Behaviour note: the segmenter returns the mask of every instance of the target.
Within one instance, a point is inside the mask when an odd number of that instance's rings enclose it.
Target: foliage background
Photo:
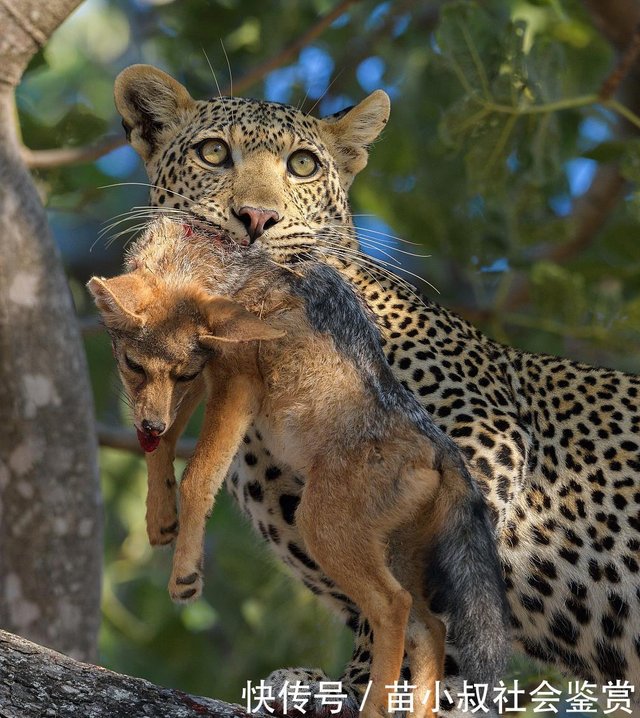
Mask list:
[[[639,372],[640,304],[639,202],[632,184],[640,172],[640,155],[635,120],[620,122],[622,107],[600,89],[615,64],[614,50],[598,31],[583,3],[570,0],[490,0],[478,3],[397,0],[393,2],[341,2],[344,10],[325,30],[246,87],[249,95],[296,104],[323,115],[352,104],[379,86],[393,97],[392,119],[351,195],[364,246],[373,256],[420,275],[440,291],[422,285],[425,295],[459,311],[495,338],[527,350],[548,352],[635,372]],[[349,653],[350,635],[274,562],[225,494],[221,497],[208,527],[205,599],[185,609],[172,606],[165,591],[171,555],[149,550],[144,529],[145,466],[138,455],[105,447],[102,452],[103,486],[107,503],[102,663],[109,667],[193,692],[240,702],[243,683],[284,665],[318,665],[337,677]],[[135,61],[155,64],[181,80],[198,99],[214,95],[233,78],[236,88],[251,71],[280,54],[336,5],[324,0],[190,0],[87,0],[33,62],[18,92],[18,109],[25,145],[32,150],[83,145],[120,133],[111,95],[116,72]],[[122,146],[92,162],[34,170],[65,260],[80,317],[89,318],[86,337],[99,421],[128,427],[106,336],[92,330],[91,307],[82,285],[91,274],[116,274],[127,235],[116,237],[126,221],[96,239],[104,223],[146,200],[145,176],[134,152]],[[517,658],[511,676],[526,682],[558,678]],[[636,97],[623,89],[622,103],[634,109]]]

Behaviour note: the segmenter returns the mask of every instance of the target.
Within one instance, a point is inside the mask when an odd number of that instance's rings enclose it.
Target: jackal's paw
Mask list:
[[[198,599],[202,595],[203,581],[201,571],[197,570],[182,570],[180,566],[174,568],[169,583],[168,587],[171,599],[176,603],[189,603]]]
[[[168,508],[161,512],[152,512],[148,511],[146,517],[147,533],[151,546],[164,546],[172,543],[177,539],[179,527],[177,513],[174,507]]]
[[[277,716],[317,718],[328,718],[336,715],[342,718],[359,718],[359,705],[357,694],[349,686],[328,678],[320,669],[294,668],[274,670],[264,682],[272,688],[273,701],[271,704]]]

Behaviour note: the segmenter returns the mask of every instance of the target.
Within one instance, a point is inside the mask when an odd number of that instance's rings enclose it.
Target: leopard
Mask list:
[[[358,104],[325,118],[316,118],[292,106],[261,100],[221,96],[195,101],[183,85],[153,66],[135,65],[123,70],[115,82],[115,99],[129,142],[144,163],[150,186],[149,206],[215,230],[240,247],[261,244],[275,261],[290,267],[309,260],[323,261],[337,268],[368,306],[380,328],[385,356],[396,378],[413,393],[435,422],[458,446],[489,507],[510,607],[510,636],[513,650],[596,687],[620,681],[640,683],[640,377],[551,355],[528,353],[493,340],[455,313],[425,297],[413,287],[382,271],[360,250],[347,195],[354,178],[366,167],[370,146],[381,134],[390,116],[390,98],[378,89]],[[373,638],[371,626],[312,560],[295,523],[305,478],[274,459],[258,430],[250,429],[225,483],[264,541],[302,583],[340,616],[354,633],[354,654],[341,679],[354,716],[369,681]],[[453,642],[449,642],[444,662],[448,690],[438,710],[443,717],[468,715],[454,698],[466,685]],[[328,679],[320,669],[287,668],[274,671],[267,680],[274,688],[300,680],[314,689]],[[640,712],[640,695],[633,695],[635,710]],[[410,665],[404,664],[403,676],[410,681]],[[485,715],[498,715],[491,704]]]

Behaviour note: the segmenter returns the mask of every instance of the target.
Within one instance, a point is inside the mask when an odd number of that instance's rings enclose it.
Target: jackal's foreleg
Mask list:
[[[173,542],[178,533],[178,520],[176,502],[176,483],[173,464],[176,444],[190,418],[198,405],[204,393],[204,381],[202,377],[198,377],[185,395],[173,423],[161,440],[155,451],[145,454],[148,476],[148,490],[146,504],[146,521],[148,537],[151,545],[165,545]]]
[[[180,484],[180,508],[179,515],[180,529],[174,555],[169,590],[172,600],[179,602],[194,601],[201,594],[203,582],[202,573],[204,531],[207,518],[213,508],[214,500],[245,433],[254,417],[256,408],[256,394],[255,387],[250,379],[241,375],[232,375],[223,381],[217,380],[215,386],[211,388],[207,402],[203,424],[196,449],[186,469]]]

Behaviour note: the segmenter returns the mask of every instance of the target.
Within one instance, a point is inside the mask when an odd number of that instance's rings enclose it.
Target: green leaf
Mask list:
[[[623,158],[620,167],[621,174],[627,179],[636,183],[640,183],[640,140],[636,139],[625,143]]]
[[[476,3],[466,2],[450,2],[443,7],[440,25],[436,37],[441,56],[449,70],[453,73],[464,91],[470,96],[477,94],[487,99],[491,96],[491,80],[496,74],[499,63],[501,42],[496,43],[502,23],[489,13],[480,8]]]
[[[584,278],[579,274],[557,264],[545,261],[539,261],[533,267],[530,275],[533,299],[541,314],[564,322],[570,326],[578,324],[584,317],[587,307],[586,287]]]
[[[626,157],[629,151],[629,142],[620,140],[609,140],[600,143],[582,154],[582,156],[602,163],[617,162]]]
[[[513,135],[518,118],[514,115],[495,115],[482,127],[477,128],[473,136],[473,141],[465,156],[468,180],[472,191],[483,192],[493,192],[505,182],[509,173],[507,161],[512,144]]]

